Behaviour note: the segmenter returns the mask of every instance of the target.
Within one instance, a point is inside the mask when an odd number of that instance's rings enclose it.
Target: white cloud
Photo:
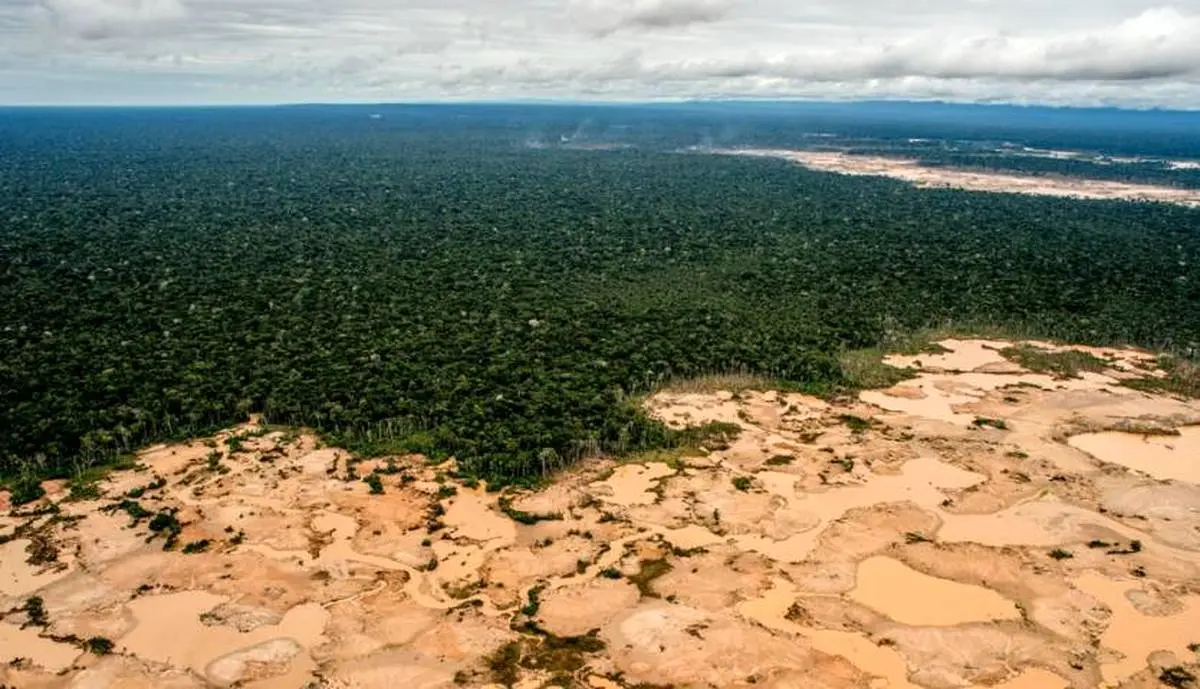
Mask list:
[[[180,0],[38,0],[38,5],[56,27],[70,35],[86,39],[103,39],[117,36],[141,33],[149,29],[164,29],[186,17],[187,10]]]
[[[74,102],[367,100],[584,96],[610,98],[781,96],[848,98],[887,97],[1200,107],[1200,0],[1178,0],[1164,7],[1153,0],[968,0],[806,0],[482,0],[109,0],[0,0],[0,102]]]

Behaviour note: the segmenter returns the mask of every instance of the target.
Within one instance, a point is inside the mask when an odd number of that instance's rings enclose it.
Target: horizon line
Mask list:
[[[97,103],[90,102],[70,103],[0,103],[0,110],[41,109],[109,109],[177,110],[190,109],[260,109],[302,107],[491,106],[617,107],[800,104],[805,105],[896,105],[937,106],[1092,111],[1113,110],[1134,113],[1163,113],[1200,114],[1200,108],[1126,105],[1114,104],[1082,104],[1078,105],[1021,101],[998,101],[890,98],[883,97],[855,99],[792,97],[705,97],[626,99],[549,98],[524,97],[502,98],[463,98],[377,100],[241,102],[131,103]]]

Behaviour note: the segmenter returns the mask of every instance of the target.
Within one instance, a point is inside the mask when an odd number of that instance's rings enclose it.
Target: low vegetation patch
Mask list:
[[[512,520],[522,524],[530,525],[535,524],[541,521],[559,521],[563,519],[562,513],[553,513],[541,514],[528,512],[517,509],[512,506],[511,498],[505,496],[498,499],[498,506],[501,511]]]
[[[890,388],[906,380],[916,377],[917,373],[914,369],[904,369],[884,364],[883,359],[887,352],[883,349],[862,349],[842,353],[838,358],[845,385],[852,390]]]
[[[668,573],[673,568],[665,559],[643,560],[639,572],[627,578],[635,584],[643,597],[656,598],[662,597],[652,587],[654,580]]]
[[[1147,393],[1170,394],[1192,399],[1200,398],[1200,364],[1174,357],[1160,357],[1159,362],[1159,368],[1166,374],[1163,378],[1151,377],[1130,379],[1122,381],[1122,385]]]
[[[182,550],[183,554],[196,554],[206,552],[212,544],[211,540],[207,539],[202,539],[185,544]]]
[[[1132,540],[1127,548],[1121,549],[1114,549],[1107,551],[1107,554],[1116,555],[1126,555],[1135,554],[1141,552],[1143,548],[1143,543],[1139,540]]]
[[[976,417],[972,424],[979,428],[983,428],[988,427],[1000,430],[1007,430],[1008,428],[1007,424],[1004,420],[985,417]]]
[[[95,655],[101,656],[110,654],[114,648],[114,643],[110,640],[104,637],[92,637],[83,642],[85,650]]]
[[[742,427],[736,423],[726,422],[711,422],[698,426],[692,426],[682,429],[671,429],[668,435],[669,445],[676,448],[700,448],[711,451],[727,450],[731,443],[739,437],[742,431]]]
[[[844,414],[839,417],[840,421],[854,432],[858,433],[863,432],[871,428],[874,423],[872,420],[863,418],[852,414]]]
[[[150,519],[148,527],[152,534],[150,540],[159,535],[164,536],[163,550],[172,550],[176,545],[183,526],[177,518],[175,509],[169,509],[158,512]]]
[[[1159,681],[1163,684],[1181,689],[1189,689],[1195,685],[1197,677],[1194,674],[1182,666],[1164,667],[1159,676]]]
[[[531,617],[535,616],[540,608],[540,595],[545,586],[539,585],[530,589],[527,594],[527,604],[521,609],[521,613],[527,617]]]
[[[369,493],[373,495],[379,495],[384,493],[384,488],[381,476],[377,473],[373,473],[362,479],[369,487]]]
[[[27,556],[26,563],[35,566],[42,566],[58,561],[59,551],[48,529],[39,529],[26,534],[30,541],[25,549]]]
[[[102,508],[102,511],[108,512],[123,511],[131,517],[130,526],[136,526],[145,520],[150,518],[155,514],[144,508],[137,500],[125,499],[117,503],[112,504]]]
[[[46,627],[49,623],[44,604],[44,600],[40,597],[34,596],[26,599],[23,609],[26,617],[26,625],[31,626]]]
[[[697,394],[709,394],[726,391],[736,394],[749,391],[777,390],[782,386],[780,381],[767,377],[743,371],[707,374],[683,378],[671,378],[659,386],[656,391],[674,393]]]
[[[606,644],[593,632],[587,635],[572,637],[558,637],[529,622],[522,628],[523,636],[502,646],[484,658],[484,663],[490,682],[508,687],[513,686],[520,680],[521,669],[549,674],[552,678],[545,686],[580,686],[574,675],[587,665],[587,655],[598,653],[606,649]],[[472,678],[463,673],[454,680],[459,684],[472,684]]]
[[[10,492],[10,501],[13,506],[19,506],[31,503],[40,499],[45,495],[45,490],[41,487],[40,482],[36,477],[30,476],[23,476],[7,485]]]
[[[1049,374],[1059,378],[1077,378],[1081,372],[1102,372],[1108,368],[1108,362],[1087,352],[1068,350],[1054,352],[1027,344],[1022,344],[1004,348],[999,352],[1002,356],[1032,372]]]

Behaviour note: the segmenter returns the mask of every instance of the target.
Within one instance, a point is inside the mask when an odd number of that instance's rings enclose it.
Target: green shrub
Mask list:
[[[202,553],[208,550],[211,545],[211,541],[208,538],[186,543],[182,550],[183,554],[195,554]]]
[[[114,648],[114,643],[110,640],[104,637],[94,637],[87,639],[84,643],[84,647],[89,652],[101,656],[110,654]]]
[[[369,493],[373,495],[379,495],[384,493],[384,487],[381,476],[377,473],[373,473],[362,479],[369,487]]]

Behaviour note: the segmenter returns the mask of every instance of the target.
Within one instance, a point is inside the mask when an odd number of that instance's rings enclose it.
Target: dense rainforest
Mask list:
[[[1098,202],[912,188],[896,180],[816,173],[782,161],[678,152],[699,142],[800,145],[817,125],[773,110],[736,119],[726,111],[555,107],[387,107],[140,110],[0,110],[0,475],[9,481],[73,473],[153,441],[193,434],[262,413],[268,422],[312,426],[360,452],[412,450],[457,457],[473,474],[518,481],[597,450],[618,452],[656,446],[669,439],[629,401],[664,381],[712,372],[745,371],[820,391],[845,386],[837,355],[928,326],[990,324],[1044,336],[1097,343],[1132,343],[1195,355],[1200,334],[1200,211],[1148,203]],[[879,135],[879,122],[845,120],[846,135]],[[572,146],[619,144],[620,150],[580,150]]]

